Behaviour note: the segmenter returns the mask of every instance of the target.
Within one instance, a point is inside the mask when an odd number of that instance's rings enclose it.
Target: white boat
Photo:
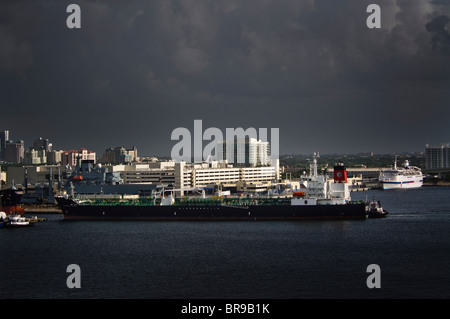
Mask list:
[[[33,226],[34,224],[29,222],[26,218],[20,215],[16,214],[12,215],[8,215],[5,221],[4,222],[4,227],[10,228],[14,228],[25,227]]]
[[[385,170],[380,173],[379,180],[384,190],[397,189],[414,188],[418,188],[422,187],[423,183],[423,175],[421,169],[415,166],[411,166],[408,160],[405,161],[402,167],[397,167],[397,159],[396,157],[393,169],[389,170]]]
[[[0,228],[2,228],[6,223],[7,216],[5,212],[1,211],[0,212]]]

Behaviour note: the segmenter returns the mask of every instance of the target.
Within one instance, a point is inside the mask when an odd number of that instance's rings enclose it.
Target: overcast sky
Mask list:
[[[24,139],[27,147],[32,145],[32,140],[41,137],[49,138],[57,149],[88,148],[102,154],[107,147],[137,145],[140,155],[169,155],[176,142],[171,140],[171,131],[178,127],[193,129],[194,119],[203,119],[203,128],[217,127],[224,131],[228,127],[280,128],[280,153],[306,154],[316,151],[323,153],[424,151],[426,144],[450,143],[450,0],[341,0],[247,0],[39,1],[1,0],[0,8],[0,130],[10,130],[12,139]],[[68,29],[66,8],[71,2],[81,6],[81,29]],[[381,29],[368,29],[366,7],[374,2],[381,7]]]

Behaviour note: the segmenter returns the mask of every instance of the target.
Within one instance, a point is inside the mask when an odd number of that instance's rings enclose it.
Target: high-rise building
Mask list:
[[[245,167],[265,166],[270,165],[270,149],[269,142],[266,142],[252,138],[239,139],[219,141],[216,150],[217,152],[216,157],[218,161],[225,161],[236,166]]]
[[[33,141],[33,149],[36,150],[43,150],[47,152],[53,151],[52,150],[52,145],[49,141],[48,139],[44,139],[41,137],[38,139]]]
[[[25,152],[24,160],[24,164],[29,165],[38,165],[47,164],[47,153],[45,150],[41,149],[37,150],[38,149],[31,149]]]
[[[126,149],[122,147],[118,147],[112,148],[107,149],[103,155],[101,162],[107,164],[121,164],[130,163],[136,161],[137,157],[137,149],[134,145],[131,149]]]
[[[62,155],[63,151],[59,150],[53,150],[47,153],[47,164],[52,164],[52,165],[61,163],[62,159]]]
[[[90,161],[94,163],[95,165],[96,159],[96,153],[83,148],[77,151],[73,150],[72,150],[68,152],[62,152],[61,157],[61,164],[63,165],[76,166],[79,158],[82,161]]]
[[[5,161],[6,155],[6,144],[9,139],[9,131],[5,130],[7,131],[1,131],[0,134],[0,161]]]
[[[426,169],[441,169],[450,168],[450,144],[443,145],[436,147],[431,147],[428,145],[426,145],[426,150],[425,154],[426,158]]]
[[[23,161],[24,157],[25,150],[24,149],[24,141],[22,140],[16,141],[18,142],[7,141],[6,145],[5,156],[5,161],[9,163],[20,163]]]

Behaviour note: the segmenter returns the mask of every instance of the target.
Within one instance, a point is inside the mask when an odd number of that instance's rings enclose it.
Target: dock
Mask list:
[[[40,218],[36,216],[35,216],[31,218],[25,218],[26,221],[30,223],[46,222],[49,220],[46,218]]]
[[[25,214],[52,214],[62,214],[61,210],[58,206],[54,205],[24,205],[23,207],[25,211]]]

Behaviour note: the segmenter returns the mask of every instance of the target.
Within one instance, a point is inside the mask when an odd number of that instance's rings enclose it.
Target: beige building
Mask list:
[[[88,161],[87,160],[96,162],[96,153],[83,148],[77,151],[74,150],[62,152],[61,157],[61,164],[63,165],[76,166],[77,164],[77,160],[80,159],[84,161]]]
[[[45,150],[41,150],[31,149],[30,150],[25,152],[25,156],[23,162],[27,165],[39,165],[46,164],[47,162],[47,153]]]
[[[1,171],[0,174],[0,189],[2,189],[2,187],[1,187],[4,182],[6,185],[6,172]]]

